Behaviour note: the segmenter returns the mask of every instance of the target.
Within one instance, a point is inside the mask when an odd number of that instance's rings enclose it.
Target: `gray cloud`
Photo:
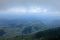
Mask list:
[[[4,10],[11,7],[20,6],[28,6],[32,5],[41,6],[50,7],[54,10],[57,11],[55,10],[60,11],[60,0],[0,0],[0,10]]]

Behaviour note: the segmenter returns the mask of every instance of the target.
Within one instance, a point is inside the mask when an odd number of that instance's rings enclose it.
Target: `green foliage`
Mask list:
[[[56,32],[60,34],[59,31],[60,33],[60,28],[54,29],[44,30],[48,28],[45,27],[47,27],[44,23],[40,22],[29,22],[29,23],[18,25],[18,26],[13,28],[11,27],[3,27],[3,28],[7,33],[8,31],[8,34],[4,34],[6,35],[0,37],[0,40],[60,40],[60,37],[59,37],[55,35],[56,33]],[[23,35],[21,35],[22,30],[24,30],[24,28],[29,27],[32,26],[32,30],[31,34]],[[35,28],[35,27],[41,28],[39,30],[33,29]],[[53,36],[53,38],[51,34],[55,34]],[[40,26],[41,26],[42,27],[40,27]],[[52,30],[53,30],[53,31],[52,32]],[[54,32],[54,30],[55,30],[55,31]],[[37,31],[39,32],[36,32]],[[36,35],[37,34],[39,35]],[[36,36],[36,37],[35,38],[35,36]],[[41,37],[40,38],[40,36],[41,36]],[[33,28],[33,27],[34,27],[34,28]]]

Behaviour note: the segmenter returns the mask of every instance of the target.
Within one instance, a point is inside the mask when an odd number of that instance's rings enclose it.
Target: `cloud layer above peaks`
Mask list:
[[[0,0],[0,12],[3,11],[9,10],[11,8],[17,7],[15,8],[20,7],[30,8],[28,7],[33,6],[42,7],[43,9],[47,9],[51,11],[56,12],[54,11],[60,12],[60,0]]]

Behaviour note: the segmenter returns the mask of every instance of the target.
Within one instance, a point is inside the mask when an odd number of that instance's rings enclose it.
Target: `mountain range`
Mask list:
[[[23,14],[19,15],[13,14],[1,14],[0,17],[0,26],[1,32],[0,33],[1,33],[3,37],[8,37],[6,38],[10,37],[14,37],[18,35],[28,35],[36,33],[41,31],[48,30],[48,29],[60,27],[60,19],[58,15],[57,17],[55,16],[44,15],[36,14]]]

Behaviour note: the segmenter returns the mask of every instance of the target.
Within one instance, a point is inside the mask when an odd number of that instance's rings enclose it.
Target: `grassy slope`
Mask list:
[[[60,40],[59,38],[57,39],[54,36],[53,38],[50,38],[50,37],[44,37],[44,36],[43,37],[35,38],[35,34],[37,34],[37,33],[34,34],[33,32],[32,34],[29,35],[17,35],[17,36],[13,36],[13,32],[12,33],[10,33],[12,35],[12,37],[7,38],[6,36],[2,36],[0,37],[0,40],[52,40],[53,39],[53,40]],[[47,31],[45,30],[45,31],[42,31],[40,33],[42,33],[43,32],[45,35]],[[6,29],[7,31],[10,32],[10,30],[8,30],[8,28]],[[26,26],[27,24],[23,25]],[[30,22],[28,26],[30,25]],[[41,34],[38,34],[38,35],[41,35]],[[44,27],[45,25],[43,25]],[[40,24],[40,23],[37,23]],[[44,29],[44,28],[43,28]],[[50,31],[50,30],[49,30]],[[45,32],[45,33],[44,32]],[[15,35],[15,34],[14,35]]]
[[[35,33],[36,34],[24,35],[25,36],[22,35],[11,38],[8,38],[8,40],[60,40],[60,27],[56,27],[58,28],[54,28],[42,31]],[[42,34],[41,35],[41,33],[42,33]],[[38,35],[40,36],[37,36]]]

